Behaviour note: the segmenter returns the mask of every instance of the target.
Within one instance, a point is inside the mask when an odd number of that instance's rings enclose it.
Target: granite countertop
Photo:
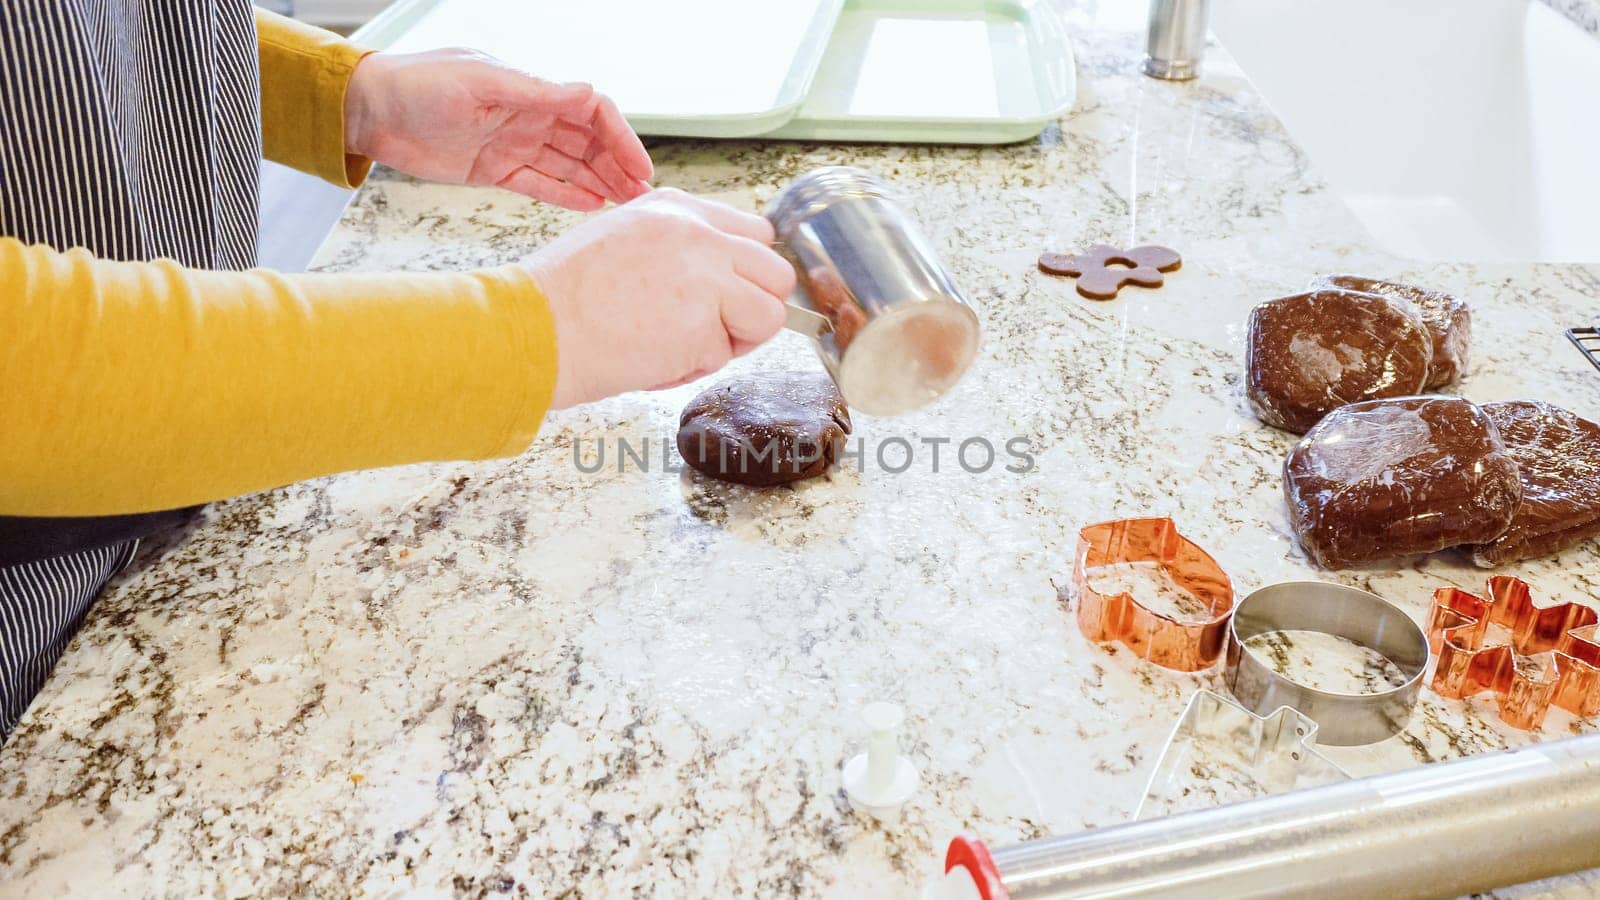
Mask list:
[[[1600,38],[1600,0],[1543,0],[1543,2],[1576,23],[1587,32]]]
[[[1240,392],[1242,330],[1248,308],[1326,271],[1354,271],[1415,281],[1471,299],[1477,341],[1461,394],[1476,401],[1537,397],[1600,419],[1600,379],[1561,334],[1593,315],[1600,266],[1417,264],[1384,256],[1332,194],[1225,52],[1213,47],[1204,79],[1180,86],[1137,76],[1142,23],[1090,1],[1072,11],[1081,90],[1076,111],[1032,142],[999,149],[667,141],[653,147],[661,182],[754,209],[797,174],[825,163],[864,165],[896,182],[979,309],[986,335],[978,365],[953,396],[911,417],[855,421],[866,448],[903,437],[918,451],[904,473],[851,465],[800,487],[753,492],[662,468],[662,449],[695,387],[626,396],[556,416],[521,458],[348,474],[214,505],[185,541],[145,549],[141,565],[99,601],[41,697],[0,754],[0,893],[46,896],[68,891],[189,896],[461,894],[913,896],[953,834],[971,829],[995,845],[1130,820],[1167,733],[1196,686],[1220,687],[1216,672],[1180,676],[1083,640],[1060,597],[1080,525],[1113,517],[1167,514],[1223,564],[1241,593],[1281,579],[1321,578],[1372,589],[1421,618],[1436,585],[1481,589],[1486,574],[1452,553],[1354,572],[1317,572],[1300,553],[1286,520],[1279,469],[1293,438],[1254,421]],[[437,186],[380,171],[358,197],[319,259],[323,270],[453,269],[515,260],[579,219],[495,190]],[[1447,702],[1425,690],[1410,728],[1382,745],[1328,751],[1357,774],[1390,770],[1597,728],[1559,712],[1534,736],[1503,726],[1488,701]],[[899,823],[888,826],[855,815],[840,791],[839,765],[863,745],[855,712],[881,698],[906,708],[905,745],[925,778]],[[1037,253],[1100,241],[1168,243],[1186,258],[1166,287],[1096,304],[1034,268]],[[1594,543],[1512,569],[1547,599],[1600,603],[1600,549]],[[1032,470],[965,472],[950,454],[967,437],[1028,441]],[[805,341],[787,334],[731,368],[816,367]],[[615,463],[616,440],[649,441],[649,471]],[[573,442],[613,449],[600,472],[579,471]],[[1596,881],[1579,876],[1522,893],[1591,893]],[[935,471],[922,439],[951,438]]]

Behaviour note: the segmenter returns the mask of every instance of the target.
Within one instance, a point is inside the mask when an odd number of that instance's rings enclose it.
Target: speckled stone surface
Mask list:
[[[1600,38],[1600,0],[1541,0],[1546,4],[1579,25],[1584,30]]]
[[[1203,80],[1181,86],[1140,78],[1141,17],[1090,2],[1072,12],[1081,79],[1078,109],[1032,143],[991,149],[678,142],[655,146],[660,181],[754,209],[799,172],[841,162],[872,168],[896,182],[980,311],[986,335],[977,367],[950,398],[903,420],[857,417],[855,438],[908,440],[916,462],[901,474],[853,465],[797,487],[758,492],[660,468],[681,408],[700,386],[623,397],[552,417],[537,443],[518,459],[349,474],[214,505],[184,542],[156,547],[98,603],[41,697],[0,754],[0,895],[114,895],[913,896],[954,833],[971,829],[996,844],[1128,821],[1171,727],[1196,686],[1222,687],[1216,674],[1178,675],[1083,640],[1052,582],[1065,583],[1079,526],[1120,515],[1170,515],[1226,568],[1241,592],[1283,579],[1328,578],[1383,593],[1420,619],[1435,585],[1479,588],[1485,574],[1454,553],[1339,574],[1314,571],[1294,543],[1281,496],[1280,464],[1293,439],[1252,419],[1240,388],[1246,310],[1325,271],[1353,271],[1430,285],[1474,304],[1475,355],[1459,392],[1476,401],[1536,397],[1600,418],[1600,377],[1561,336],[1596,309],[1600,267],[1413,265],[1377,251],[1225,53],[1213,48]],[[455,269],[515,260],[578,220],[502,192],[431,185],[380,172],[361,194],[320,258],[326,270]],[[1426,692],[1407,732],[1378,746],[1328,751],[1358,775],[1552,738],[1598,727],[1557,711],[1537,736],[1503,727],[1488,701],[1446,702]],[[839,766],[863,744],[854,712],[880,698],[907,709],[905,747],[923,769],[924,786],[892,828],[856,816],[840,792]],[[1186,259],[1164,288],[1097,304],[1034,267],[1039,252],[1101,242],[1169,244]],[[1545,598],[1600,603],[1600,551],[1594,543],[1512,569]],[[936,472],[923,439],[1028,439],[1033,470],[964,472],[946,444]],[[578,471],[572,445],[649,438],[650,469]],[[815,365],[803,340],[787,335],[736,365],[742,369]],[[1580,877],[1514,893],[1589,895],[1600,883]]]

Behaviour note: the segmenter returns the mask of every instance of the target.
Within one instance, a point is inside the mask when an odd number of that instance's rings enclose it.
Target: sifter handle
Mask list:
[[[833,331],[831,319],[817,311],[803,282],[797,280],[794,289],[785,303],[787,316],[784,328],[815,339]],[[798,271],[799,267],[792,254],[783,244],[779,243],[775,247]]]
[[[812,309],[799,305],[793,296],[785,305],[787,316],[784,328],[810,337],[817,338],[832,331],[832,325],[828,318]]]

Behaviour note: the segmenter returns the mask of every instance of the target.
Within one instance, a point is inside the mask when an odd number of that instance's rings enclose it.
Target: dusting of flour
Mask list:
[[[1197,596],[1175,580],[1165,566],[1153,561],[1123,562],[1088,568],[1085,572],[1086,585],[1092,590],[1104,596],[1128,594],[1138,603],[1153,612],[1178,622],[1205,622],[1214,618],[1209,603]]]

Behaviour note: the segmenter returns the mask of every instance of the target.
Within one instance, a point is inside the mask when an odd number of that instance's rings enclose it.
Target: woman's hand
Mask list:
[[[621,204],[648,192],[653,169],[647,153],[612,101],[583,83],[560,84],[544,81],[475,52],[455,49],[413,54],[372,54],[363,59],[353,72],[346,96],[346,150],[422,178],[452,183],[497,185],[539,200],[582,211],[599,210],[607,200]]]
[[[772,249],[773,231],[767,219],[672,189],[661,189],[582,224],[539,251],[526,265],[550,302],[557,330],[558,374],[552,406],[561,408],[633,390],[670,387],[708,374],[775,335],[785,320],[783,301],[795,287],[794,267]]]

